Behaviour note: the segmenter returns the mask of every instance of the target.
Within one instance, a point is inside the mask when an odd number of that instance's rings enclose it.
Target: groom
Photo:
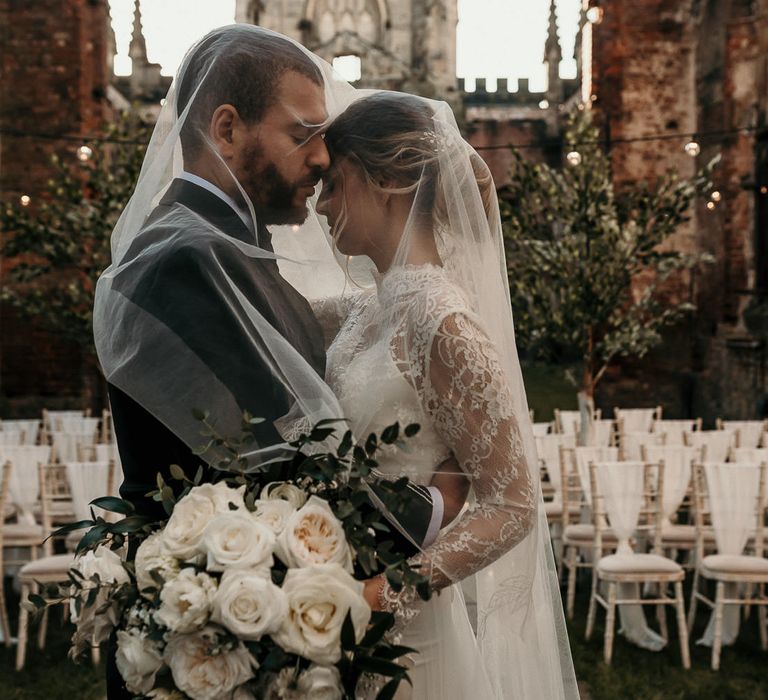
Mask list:
[[[138,259],[150,246],[168,236],[184,236],[184,230],[173,230],[174,214],[189,211],[218,230],[242,242],[272,251],[268,224],[300,224],[307,216],[306,202],[330,161],[321,133],[310,126],[327,122],[322,74],[308,56],[286,38],[270,33],[228,27],[216,30],[198,44],[178,85],[178,113],[188,110],[181,133],[184,168],[150,214],[123,260]],[[176,335],[234,396],[240,408],[267,420],[255,428],[260,446],[283,442],[272,422],[287,413],[292,403],[264,358],[253,356],[252,346],[242,341],[243,329],[225,300],[213,293],[204,272],[215,252],[200,248],[181,248],[176,258],[160,272],[150,269],[122,286],[118,276],[113,286]],[[143,399],[110,383],[108,387],[116,436],[124,473],[121,495],[135,504],[138,512],[164,517],[164,511],[145,495],[156,487],[157,470],[167,476],[169,464],[178,464],[190,475],[202,464],[190,447],[142,404]],[[274,259],[249,257],[234,245],[217,251],[216,264],[223,266],[252,306],[278,331],[322,378],[325,371],[324,335],[306,300],[282,278]],[[456,470],[455,480],[421,491],[422,507],[413,509],[404,525],[414,541],[425,545],[435,538],[440,527],[457,516],[466,496],[466,481]],[[229,32],[237,32],[235,44],[244,44],[219,56],[211,69],[205,55],[211,44]],[[111,653],[108,668],[109,699],[126,697]],[[254,207],[257,223],[255,232],[242,195],[229,173],[233,174]],[[181,398],[171,397],[180,413],[206,407],[186,405]],[[216,71],[203,79],[204,70]],[[197,88],[210,91],[201,97]]]

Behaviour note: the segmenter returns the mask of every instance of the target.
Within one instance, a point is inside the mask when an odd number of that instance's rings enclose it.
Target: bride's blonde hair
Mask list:
[[[325,136],[325,141],[332,159],[347,158],[357,166],[372,189],[395,194],[412,194],[418,206],[417,213],[436,226],[447,220],[446,203],[441,195],[439,157],[444,145],[435,125],[433,109],[422,99],[400,93],[380,92],[355,102],[332,123]],[[490,213],[493,189],[493,181],[487,166],[475,152],[467,147],[467,152],[486,213]]]

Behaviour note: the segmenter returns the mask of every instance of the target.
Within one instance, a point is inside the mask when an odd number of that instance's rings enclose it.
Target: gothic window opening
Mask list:
[[[349,82],[355,82],[361,79],[362,70],[361,69],[361,59],[358,55],[346,55],[336,56],[333,60],[333,69],[345,80]]]

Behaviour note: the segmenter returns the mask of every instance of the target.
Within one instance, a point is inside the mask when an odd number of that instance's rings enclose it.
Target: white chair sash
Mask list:
[[[587,504],[591,506],[591,491],[590,486],[589,463],[608,462],[613,462],[618,461],[618,447],[595,447],[585,446],[583,447],[577,447],[575,451],[576,464],[578,473]]]
[[[542,422],[540,423],[534,423],[532,424],[534,436],[537,437],[542,437],[548,435],[551,423],[547,422]]]
[[[19,430],[8,430],[4,429],[0,431],[0,445],[17,446],[23,444],[24,432]]]
[[[707,431],[698,431],[686,432],[686,443],[690,446],[699,448],[704,447],[706,460],[710,462],[719,463],[725,462],[728,458],[729,453],[735,442],[735,433],[731,430],[711,430]]]
[[[24,445],[36,445],[38,439],[40,427],[40,421],[36,419],[12,419],[8,420],[3,420],[3,430],[16,431],[24,432]]]
[[[603,447],[609,447],[613,433],[613,421],[609,419],[597,419],[592,422],[587,439],[588,441],[587,446]]]
[[[734,555],[742,554],[750,533],[754,529],[756,521],[756,501],[759,485],[760,468],[758,464],[738,463],[722,463],[706,462],[704,466],[713,528],[719,554]],[[734,643],[738,635],[740,624],[740,605],[725,605],[723,611],[722,644],[729,645]],[[714,639],[715,615],[713,610],[703,636],[697,641],[698,645],[711,647]],[[728,598],[738,598],[739,584],[726,582],[724,595]]]
[[[655,464],[664,461],[664,477],[662,507],[664,521],[669,524],[672,516],[677,512],[684,498],[691,480],[692,464],[698,457],[700,451],[695,448],[678,445],[652,445],[645,448],[646,458],[649,463]]]
[[[644,495],[644,463],[640,461],[626,461],[622,462],[597,462],[595,466],[598,489],[603,498],[609,522],[617,537],[618,543],[616,554],[630,556],[634,554],[630,540],[636,529]],[[638,604],[621,604],[618,609],[621,622],[621,633],[631,642],[650,651],[660,651],[666,644],[665,640],[648,626],[642,606]],[[620,583],[619,588],[621,598],[640,598],[640,586],[636,583]]]
[[[97,498],[108,495],[108,480],[109,462],[95,461],[97,462],[67,462],[66,467],[67,476],[69,483],[75,516],[78,520],[91,519],[89,503]]]
[[[63,430],[63,421],[82,419],[84,415],[83,411],[71,410],[48,410],[45,412],[46,420],[46,429],[48,432],[61,431]]]
[[[761,441],[764,441],[765,425],[765,421],[723,421],[722,426],[726,430],[738,431],[738,444],[740,448],[757,448],[761,446]],[[768,445],[764,444],[762,446],[768,448]]]
[[[624,432],[650,432],[652,428],[656,412],[654,407],[649,409],[618,409],[616,419],[622,421],[623,425],[622,427]]]
[[[573,449],[575,446],[576,436],[572,434],[569,435],[557,434],[535,437],[538,457],[543,462],[549,476],[550,482],[555,492],[554,500],[560,503],[562,494],[562,483],[560,467],[560,447],[569,448]]]
[[[78,446],[83,445],[93,445],[96,438],[96,433],[92,431],[83,433],[54,431],[52,434],[52,443],[56,460],[61,463],[74,462],[79,460]]]
[[[633,554],[630,539],[635,531],[643,500],[644,474],[644,464],[639,461],[626,461],[624,462],[597,462],[595,466],[598,489],[603,498],[608,519],[618,539],[617,554]]]
[[[664,443],[664,434],[658,433],[634,431],[636,432],[625,432],[620,435],[623,457],[627,461],[642,461],[641,447],[646,446],[659,445]]]
[[[697,420],[658,420],[654,422],[653,432],[666,434],[664,445],[685,445],[684,436],[686,432],[693,432],[696,428]]]
[[[756,501],[758,492],[760,468],[759,464],[706,462],[704,466],[713,528],[719,554],[734,555],[742,554],[750,533],[754,529],[756,520]]]
[[[38,464],[49,464],[51,456],[51,448],[47,446],[0,446],[0,464],[10,460],[12,465],[9,489],[12,502],[19,511],[19,520],[29,524],[35,524],[34,507],[39,500],[39,477]]]

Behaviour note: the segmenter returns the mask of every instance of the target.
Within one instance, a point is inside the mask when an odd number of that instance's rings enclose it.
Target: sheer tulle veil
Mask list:
[[[313,303],[348,297],[381,284],[382,276],[366,257],[345,257],[335,248],[333,232],[316,210],[319,191],[310,199],[306,221],[278,226],[260,219],[258,208],[218,154],[199,114],[219,85],[221,67],[253,52],[261,66],[288,49],[294,66],[323,89],[327,118],[309,122],[299,113],[295,119],[307,130],[305,139],[316,138],[354,105],[402,100],[417,105],[425,120],[417,149],[405,149],[401,155],[414,175],[409,183],[370,183],[411,200],[411,210],[389,267],[411,266],[414,249],[426,230],[434,239],[441,265],[500,361],[520,437],[518,460],[527,467],[536,497],[536,513],[526,538],[473,576],[477,592],[477,642],[497,700],[574,698],[578,696],[540,489],[537,460],[523,381],[516,348],[498,204],[491,177],[482,160],[461,137],[452,109],[445,103],[395,93],[357,90],[334,74],[332,67],[289,39],[255,26],[235,25],[214,30],[189,50],[162,108],[135,191],[112,235],[112,262],[98,282],[94,312],[94,335],[99,358],[107,379],[147,409],[193,449],[201,445],[200,423],[179,404],[208,410],[223,434],[238,434],[242,413],[237,401],[180,335],[132,301],[132,283],[161,258],[171,267],[175,256],[190,246],[199,252],[211,288],[233,311],[256,357],[272,369],[274,381],[290,399],[291,407],[280,427],[342,416],[342,408],[328,385],[245,295],[226,264],[231,253],[276,262],[283,276]],[[219,182],[228,180],[241,215],[253,235],[246,241],[185,206],[157,214],[157,205],[186,165],[191,145],[218,165]],[[372,331],[386,343],[412,311],[405,304],[383,306]],[[371,417],[363,406],[356,415],[347,416],[356,436],[366,436]],[[156,228],[179,232],[144,241],[142,231],[149,216],[159,217]],[[253,463],[271,457],[279,447],[263,443],[248,456]],[[455,582],[464,577],[461,571],[441,562],[445,575]],[[406,352],[421,353],[425,345],[413,342]],[[162,296],[162,265],[155,286]],[[484,450],[484,436],[477,435],[477,450]],[[258,86],[259,76],[242,75]],[[425,361],[413,355],[408,362]]]

